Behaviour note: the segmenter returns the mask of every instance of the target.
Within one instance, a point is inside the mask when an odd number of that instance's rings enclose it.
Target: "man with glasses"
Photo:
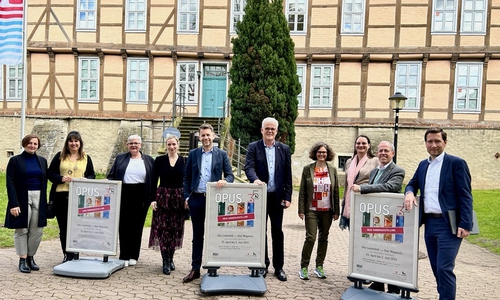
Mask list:
[[[275,276],[281,281],[287,281],[287,276],[283,269],[284,261],[284,237],[282,229],[284,209],[288,208],[291,202],[292,188],[291,153],[289,146],[280,142],[275,140],[278,129],[278,121],[274,118],[268,117],[263,120],[261,129],[262,139],[249,144],[246,158],[245,171],[247,177],[251,183],[255,183],[261,185],[267,184],[267,199],[266,228],[268,217],[271,223],[271,230],[273,253],[273,266],[275,270]],[[260,273],[264,278],[267,274],[270,263],[268,254],[267,235],[266,233],[265,261],[266,269],[262,269]]]

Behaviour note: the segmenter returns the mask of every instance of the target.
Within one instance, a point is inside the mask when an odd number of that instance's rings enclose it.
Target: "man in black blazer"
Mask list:
[[[473,223],[472,215],[473,209],[473,199],[471,189],[471,177],[467,163],[461,158],[447,154],[444,150],[447,144],[447,134],[442,128],[429,128],[424,135],[425,144],[430,157],[422,160],[405,190],[405,198],[404,205],[406,210],[411,210],[416,203],[415,195],[420,191],[419,219],[420,226],[425,223],[425,231],[424,236],[430,264],[437,283],[437,288],[440,300],[454,300],[456,296],[456,277],[453,271],[457,255],[463,238],[469,236]],[[454,212],[457,217],[453,221],[450,217],[450,212]],[[457,232],[453,233],[451,227],[456,227]],[[457,223],[451,225],[452,221]]]
[[[268,217],[271,222],[271,229],[273,252],[273,266],[275,270],[275,276],[281,281],[286,281],[287,277],[283,269],[284,263],[284,237],[282,229],[283,217],[284,209],[288,208],[291,202],[292,188],[291,155],[290,149],[287,145],[275,140],[278,129],[278,121],[273,118],[267,118],[263,120],[261,129],[262,139],[249,144],[246,158],[245,171],[247,177],[251,183],[255,183],[260,185],[267,184],[267,204],[266,227]],[[270,263],[268,254],[267,235],[266,233],[265,262],[267,267],[260,272],[264,278],[267,274]]]
[[[233,182],[234,178],[228,156],[225,151],[213,146],[213,141],[215,136],[213,128],[210,124],[204,123],[199,128],[199,139],[202,143],[202,147],[190,151],[186,164],[183,193],[189,209],[193,231],[192,250],[192,269],[188,275],[183,278],[184,283],[190,282],[200,277],[200,272],[203,250],[205,219],[206,197],[206,182],[217,182],[218,189],[223,186],[228,182]],[[224,172],[224,178],[221,177]]]
[[[395,152],[394,145],[386,140],[379,143],[377,151],[377,156],[380,163],[378,167],[371,171],[368,184],[358,185],[353,185],[353,191],[363,194],[384,192],[395,193],[401,193],[402,185],[405,175],[405,171],[399,166],[392,162]],[[369,288],[374,290],[385,291],[384,283],[380,282],[373,282]],[[399,294],[400,290],[398,286],[389,284],[387,292],[390,293]]]

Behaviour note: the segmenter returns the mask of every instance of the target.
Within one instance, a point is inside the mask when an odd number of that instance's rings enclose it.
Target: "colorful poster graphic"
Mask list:
[[[205,267],[238,266],[261,268],[265,266],[264,261],[265,229],[266,187],[254,184],[230,183],[219,189],[212,183],[207,183],[207,201],[205,226],[206,230],[204,252]]]
[[[92,253],[107,255],[116,255],[117,251],[119,212],[121,189],[121,181],[101,180],[74,179],[70,184],[69,200],[68,207],[68,224],[67,243],[66,247],[68,251]]]
[[[351,193],[351,220],[349,252],[349,277],[361,279],[388,283],[412,289],[418,289],[418,246],[419,242],[418,209],[407,211],[403,208],[404,194],[384,193],[362,194]]]

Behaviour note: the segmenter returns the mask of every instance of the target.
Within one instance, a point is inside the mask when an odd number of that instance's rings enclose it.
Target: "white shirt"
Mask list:
[[[442,212],[439,202],[439,193],[440,175],[444,158],[445,153],[444,152],[440,155],[432,160],[428,158],[429,165],[427,170],[426,175],[424,190],[424,213],[436,213],[438,214]]]
[[[146,170],[144,162],[142,158],[133,159],[131,158],[126,169],[124,176],[123,183],[130,184],[144,183],[145,182],[146,174]]]

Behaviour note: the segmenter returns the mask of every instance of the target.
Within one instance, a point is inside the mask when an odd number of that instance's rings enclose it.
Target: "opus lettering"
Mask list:
[[[215,201],[218,203],[222,202],[223,203],[229,202],[230,203],[238,203],[242,202],[242,198],[241,200],[242,195],[240,194],[219,193],[218,193],[216,193],[215,196]]]
[[[95,187],[97,188],[80,187],[76,187],[76,191],[75,191],[77,195],[94,196],[99,196],[99,188]]]
[[[362,212],[373,212],[376,214],[381,214],[386,215],[390,214],[389,207],[391,206],[387,205],[379,205],[372,203],[366,203],[362,202],[360,203],[359,204],[359,210]]]

